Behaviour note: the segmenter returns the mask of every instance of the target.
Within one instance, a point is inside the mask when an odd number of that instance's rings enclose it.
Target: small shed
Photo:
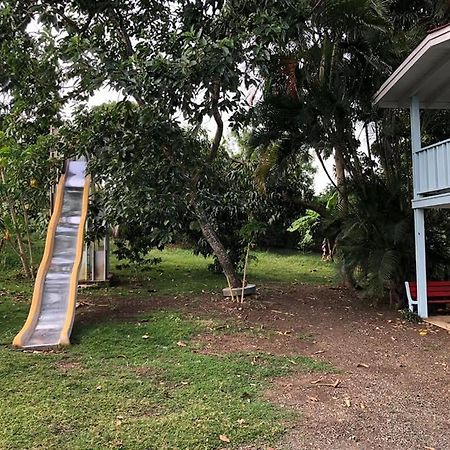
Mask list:
[[[450,109],[450,24],[431,31],[417,47],[384,83],[374,97],[374,103],[383,108],[409,108],[411,119],[411,136],[413,175],[413,193],[412,205],[414,212],[417,297],[417,314],[423,318],[428,318],[425,239],[425,210],[431,208],[450,208],[450,139],[422,148],[421,136],[420,109]]]

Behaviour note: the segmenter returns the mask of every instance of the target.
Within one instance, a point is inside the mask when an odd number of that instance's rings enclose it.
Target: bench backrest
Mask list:
[[[446,298],[450,297],[450,281],[427,281],[427,294],[428,298]],[[416,282],[409,282],[409,287],[412,298],[417,298],[417,286]]]

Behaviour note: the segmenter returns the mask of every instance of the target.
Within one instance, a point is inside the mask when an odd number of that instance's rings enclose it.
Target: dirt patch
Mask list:
[[[259,351],[282,355],[305,355],[329,362],[339,370],[339,374],[331,374],[318,382],[318,374],[299,374],[275,380],[266,397],[279,405],[299,410],[302,418],[277,450],[352,449],[428,449],[444,450],[450,448],[450,426],[448,408],[450,403],[449,360],[450,336],[447,332],[425,324],[411,324],[401,320],[397,312],[361,300],[353,292],[338,288],[294,284],[287,286],[274,286],[264,289],[259,296],[240,306],[218,296],[175,297],[143,299],[101,299],[77,312],[77,325],[107,320],[128,320],[146,312],[161,309],[176,309],[206,320],[219,320],[230,325],[232,329],[264,329],[268,336],[253,335],[245,333],[216,335],[206,334],[198,337],[197,341],[206,354],[221,354],[237,351]]]
[[[151,297],[147,299],[128,297],[101,297],[93,298],[92,296],[86,297],[80,294],[79,299],[80,307],[76,309],[76,316],[75,327],[81,327],[88,325],[109,321],[132,321],[146,313],[160,310],[171,309],[191,311],[195,311],[197,305],[202,301],[210,301],[209,297],[205,296],[190,298],[182,296],[170,297]]]
[[[56,363],[56,367],[59,372],[65,374],[72,372],[78,372],[83,370],[83,367],[81,363],[76,361],[66,360],[61,360]]]
[[[139,366],[141,367],[136,367],[133,369],[136,374],[138,378],[154,378],[160,375],[161,375],[161,370],[152,367],[146,366]]]
[[[220,355],[238,352],[260,352],[282,356],[291,356],[310,352],[311,345],[306,342],[300,342],[296,343],[295,347],[292,345],[293,339],[285,335],[251,336],[241,332],[236,334],[212,335],[205,334],[198,337],[192,341],[200,347],[200,353],[211,355]]]
[[[273,387],[267,395],[272,401],[301,411],[303,419],[299,427],[286,438],[283,448],[288,449],[443,449],[450,449],[450,435],[447,409],[450,398],[450,386],[448,382],[450,361],[448,354],[450,337],[446,332],[423,324],[415,325],[402,321],[396,313],[387,309],[373,307],[357,298],[354,293],[343,290],[306,287],[290,291],[291,302],[287,303],[279,297],[277,309],[296,313],[295,324],[292,318],[272,318],[278,327],[309,328],[315,339],[316,358],[326,360],[342,372],[338,375],[329,376],[319,382],[316,374],[303,375],[299,374],[283,379],[275,380]],[[293,302],[291,297],[297,297],[297,302]]]

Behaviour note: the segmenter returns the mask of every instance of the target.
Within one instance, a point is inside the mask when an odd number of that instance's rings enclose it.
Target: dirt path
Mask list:
[[[142,300],[112,300],[111,316],[124,318],[138,311],[174,307],[204,317],[225,319],[232,326],[255,331],[261,328],[267,332],[262,336],[226,334],[201,336],[205,352],[218,353],[233,351],[263,351],[286,355],[295,354],[307,355],[330,362],[339,372],[319,380],[316,374],[297,374],[288,378],[276,380],[267,396],[271,401],[300,411],[302,418],[296,427],[289,432],[279,450],[349,449],[450,449],[450,335],[446,332],[423,324],[415,325],[402,321],[397,313],[384,308],[370,306],[351,292],[335,288],[293,285],[288,287],[273,287],[265,290],[257,299],[246,302],[242,307],[216,297],[178,298]],[[100,318],[105,319],[105,307],[100,311],[95,307],[79,308],[78,321],[82,323]],[[326,385],[337,383],[336,387]]]
[[[291,291],[287,297],[298,297],[294,309],[281,296],[277,303],[279,308],[297,314],[291,319],[284,320],[283,328],[308,329],[314,337],[315,356],[327,360],[343,373],[323,381],[331,383],[339,379],[339,385],[335,388],[311,383],[317,380],[317,375],[296,376],[276,382],[276,386],[268,396],[275,401],[299,409],[304,414],[301,426],[290,434],[286,441],[286,448],[295,449],[450,449],[450,393],[449,364],[450,337],[447,332],[431,327],[404,323],[392,312],[369,308],[347,291],[306,288]]]

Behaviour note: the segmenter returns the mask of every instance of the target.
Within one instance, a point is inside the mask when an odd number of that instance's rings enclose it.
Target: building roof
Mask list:
[[[383,108],[398,108],[409,107],[411,96],[418,96],[422,108],[435,109],[450,109],[450,23],[431,31],[416,48],[385,82],[374,96],[374,103]]]

